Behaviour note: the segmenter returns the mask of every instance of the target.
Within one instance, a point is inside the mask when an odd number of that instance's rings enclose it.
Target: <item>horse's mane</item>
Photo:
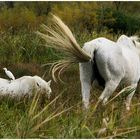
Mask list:
[[[74,63],[85,62],[90,60],[91,58],[86,52],[81,49],[75,38],[69,28],[65,25],[61,19],[54,15],[52,15],[51,24],[51,26],[42,25],[43,30],[44,28],[44,33],[37,31],[37,33],[40,37],[44,39],[46,44],[45,46],[48,48],[53,48],[64,53],[64,55],[63,59],[54,63],[53,64],[51,68],[52,74],[52,76],[54,80],[55,82],[56,80],[55,74],[58,70],[58,77],[60,80],[60,73],[66,68],[70,65]]]
[[[139,42],[140,38],[139,37],[135,35],[136,36],[131,36],[130,39],[134,41]]]
[[[128,47],[131,49],[139,48],[138,49],[140,48],[140,41],[139,43],[140,38],[139,37],[135,35],[136,36],[131,36],[129,37],[125,35],[122,35],[118,38],[117,43],[118,43],[125,47],[127,46]]]
[[[136,48],[140,50],[140,38],[137,36],[131,36],[130,38],[133,42],[135,44]]]

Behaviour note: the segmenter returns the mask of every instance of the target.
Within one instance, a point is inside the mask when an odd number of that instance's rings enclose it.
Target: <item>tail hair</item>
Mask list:
[[[52,14],[51,15],[52,17],[51,22],[51,26],[47,26],[43,24],[42,27],[43,28],[45,32],[43,33],[38,31],[36,32],[40,37],[44,39],[46,44],[44,45],[48,48],[53,48],[64,53],[65,56],[61,60],[54,62],[51,68],[52,74],[52,79],[53,77],[54,81],[57,81],[57,79],[55,75],[56,72],[58,72],[58,76],[59,80],[61,80],[60,77],[61,72],[65,70],[69,66],[72,64],[82,62],[86,62],[90,60],[92,58],[83,50],[82,49],[77,42],[75,38],[70,30],[67,25],[64,24],[62,20],[58,17]]]

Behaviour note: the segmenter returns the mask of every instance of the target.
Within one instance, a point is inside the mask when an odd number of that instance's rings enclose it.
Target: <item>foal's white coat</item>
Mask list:
[[[35,90],[36,93],[37,92],[41,91],[42,93],[46,93],[49,97],[51,93],[51,90],[50,85],[51,81],[47,82],[43,80],[43,79],[38,76],[23,76],[23,77],[16,79],[12,81],[7,80],[2,78],[0,78],[0,96],[4,96],[9,95],[11,97],[16,98],[20,98],[26,96],[31,96]]]
[[[85,108],[88,108],[89,104],[90,92],[92,82],[95,80],[94,72],[92,68],[93,63],[93,58],[95,58],[99,72],[102,77],[105,81],[105,87],[102,93],[99,98],[104,103],[106,103],[108,99],[115,90],[121,81],[125,81],[130,85],[134,87],[136,87],[140,77],[140,62],[139,49],[140,45],[137,41],[135,37],[128,37],[124,35],[123,35],[115,42],[111,41],[105,38],[98,38],[84,44],[83,50],[85,50],[91,56],[92,60],[88,62],[82,63],[79,64],[80,70],[80,76],[82,92],[82,95]],[[129,111],[130,107],[130,103],[133,95],[135,91],[129,95],[128,96],[126,102],[126,106]]]

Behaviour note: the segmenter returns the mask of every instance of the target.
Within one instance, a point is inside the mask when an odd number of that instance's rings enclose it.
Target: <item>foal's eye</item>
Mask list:
[[[37,82],[37,86],[40,87],[40,86]]]

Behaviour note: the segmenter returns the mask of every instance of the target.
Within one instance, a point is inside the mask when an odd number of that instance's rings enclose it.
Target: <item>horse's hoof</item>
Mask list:
[[[108,100],[108,98],[104,98],[103,103],[103,105],[107,105],[106,104]]]

